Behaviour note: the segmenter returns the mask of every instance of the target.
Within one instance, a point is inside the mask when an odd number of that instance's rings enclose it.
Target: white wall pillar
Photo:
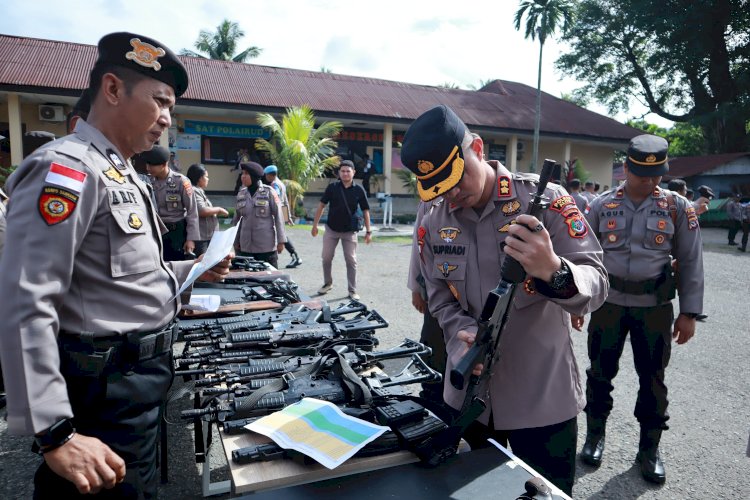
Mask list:
[[[506,166],[511,172],[516,173],[517,171],[517,164],[518,150],[517,152],[518,136],[516,135],[512,135],[508,142],[506,150]]]
[[[387,195],[391,193],[392,165],[392,152],[393,132],[393,128],[392,124],[388,123],[384,125],[383,154],[383,168],[385,179],[385,184],[384,191]]]
[[[20,96],[15,93],[8,93],[8,117],[11,152],[11,165],[20,165],[23,159],[23,141]]]
[[[570,162],[571,154],[571,148],[572,144],[571,141],[567,140],[564,143],[563,160],[566,165],[569,160]]]

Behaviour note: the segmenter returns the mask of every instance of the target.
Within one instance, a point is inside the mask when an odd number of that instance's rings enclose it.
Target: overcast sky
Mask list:
[[[237,22],[247,35],[241,40],[240,50],[250,46],[263,48],[262,54],[249,62],[265,65],[317,71],[324,67],[335,73],[386,79],[428,85],[454,83],[463,88],[491,79],[511,80],[536,87],[539,46],[514,29],[513,16],[519,5],[518,0],[398,0],[195,0],[169,1],[121,0],[5,0],[0,22],[0,33],[14,35],[95,44],[104,34],[115,31],[130,31],[156,38],[176,52],[184,48],[192,49],[200,29],[213,30],[224,18]],[[563,48],[552,39],[545,44],[542,74],[542,90],[558,97],[582,85],[557,73],[553,64]],[[643,114],[644,108],[634,107],[630,113],[615,116],[620,121]],[[666,127],[672,124],[652,114],[646,120]],[[590,109],[606,115],[604,107],[592,104]]]

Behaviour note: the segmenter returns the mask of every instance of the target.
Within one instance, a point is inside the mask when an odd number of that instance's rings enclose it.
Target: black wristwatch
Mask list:
[[[59,447],[66,443],[75,435],[76,431],[71,420],[67,418],[59,421],[46,430],[34,436],[34,442],[32,446],[32,451],[39,454],[43,454]]]
[[[572,274],[568,266],[564,260],[560,258],[561,264],[560,268],[552,274],[551,278],[546,284],[553,290],[561,290],[568,286],[572,278]]]

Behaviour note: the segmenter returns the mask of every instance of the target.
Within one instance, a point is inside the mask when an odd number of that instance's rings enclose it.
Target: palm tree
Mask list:
[[[316,128],[314,113],[308,105],[297,107],[287,108],[280,122],[268,113],[258,113],[258,123],[272,134],[270,140],[258,139],[255,144],[256,149],[267,153],[278,168],[280,178],[284,180],[290,200],[290,213],[294,215],[297,200],[302,198],[311,181],[321,176],[326,170],[334,168],[340,163],[340,158],[335,155],[337,144],[333,139],[342,130],[342,124],[334,121],[324,122]]]
[[[262,49],[254,46],[236,54],[238,41],[246,35],[239,27],[238,23],[225,19],[216,27],[216,32],[212,32],[205,30],[201,30],[194,46],[200,53],[185,49],[181,50],[181,55],[238,62],[245,62],[246,59],[256,57],[261,54]]]
[[[519,8],[516,12],[514,18],[515,29],[520,30],[522,19],[526,15],[525,31],[524,38],[535,40],[538,35],[540,46],[538,68],[538,77],[536,103],[536,111],[534,133],[532,161],[530,171],[534,172],[538,159],[538,155],[541,109],[541,82],[543,46],[547,38],[553,35],[561,26],[564,32],[573,20],[573,5],[571,0],[521,0]]]

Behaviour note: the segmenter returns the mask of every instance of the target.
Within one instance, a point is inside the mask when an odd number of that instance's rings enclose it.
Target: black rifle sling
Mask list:
[[[368,406],[372,403],[372,394],[366,385],[345,359],[341,353],[337,353],[338,359],[337,367],[334,367],[334,373],[339,376],[352,395],[354,401],[360,404],[364,404]]]
[[[286,380],[282,377],[274,381],[253,392],[250,396],[247,396],[243,403],[243,407],[247,409],[253,408],[264,395],[275,392],[279,392],[286,388],[287,384]],[[326,356],[323,356],[315,362],[298,371],[294,371],[294,377],[299,378],[317,373],[325,364],[328,359]]]

